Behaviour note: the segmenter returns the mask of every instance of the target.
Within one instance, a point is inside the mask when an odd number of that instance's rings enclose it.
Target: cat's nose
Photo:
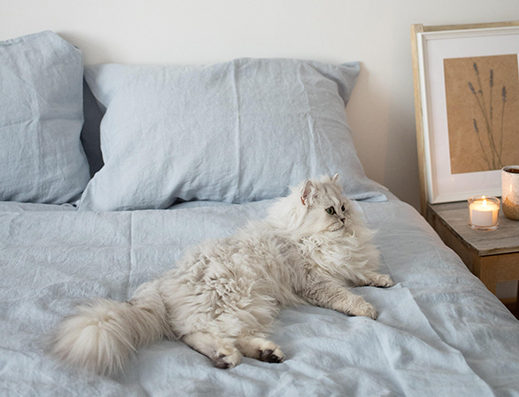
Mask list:
[[[341,218],[340,220],[343,222],[341,223],[345,223],[345,218]]]

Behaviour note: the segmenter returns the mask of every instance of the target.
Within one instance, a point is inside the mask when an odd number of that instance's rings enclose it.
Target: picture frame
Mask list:
[[[513,124],[514,110],[519,104],[516,93],[519,89],[519,75],[517,67],[517,57],[519,53],[519,21],[498,23],[431,26],[416,24],[411,26],[415,108],[420,184],[420,201],[421,213],[425,215],[427,204],[467,200],[470,196],[477,195],[501,196],[500,170],[505,159],[515,159],[515,154],[503,156],[503,146],[507,150],[514,133],[519,143],[519,131],[503,133],[503,125]],[[504,88],[497,87],[494,76],[500,76],[499,84],[513,88],[513,96],[503,97]],[[507,119],[500,117],[506,111]]]

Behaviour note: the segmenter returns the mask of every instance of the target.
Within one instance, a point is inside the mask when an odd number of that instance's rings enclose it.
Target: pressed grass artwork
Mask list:
[[[448,129],[451,172],[453,174],[494,170],[500,169],[506,165],[519,163],[519,75],[517,54],[506,55],[444,59],[445,86],[447,107]]]

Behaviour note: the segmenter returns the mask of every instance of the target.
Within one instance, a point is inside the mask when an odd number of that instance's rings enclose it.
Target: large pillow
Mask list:
[[[208,200],[238,203],[277,197],[287,193],[287,185],[295,185],[305,178],[339,172],[347,196],[354,198],[383,198],[378,189],[365,175],[352,143],[352,135],[346,120],[345,109],[359,71],[358,63],[331,65],[317,62],[285,59],[238,59],[233,61],[206,66],[131,66],[115,64],[96,65],[85,68],[85,77],[95,97],[106,110],[101,125],[101,147],[105,164],[89,183],[81,199],[80,210],[115,210],[167,208],[176,201]]]
[[[81,51],[52,32],[47,31],[1,42],[0,43],[0,201],[11,201],[45,203],[64,203],[78,199],[89,179],[89,167],[79,139],[83,121],[82,90],[83,68]]]

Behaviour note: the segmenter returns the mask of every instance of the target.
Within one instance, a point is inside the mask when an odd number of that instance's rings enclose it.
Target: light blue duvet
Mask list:
[[[388,289],[365,287],[354,289],[377,307],[380,314],[377,320],[355,317],[316,307],[295,307],[284,310],[272,332],[272,339],[281,346],[287,358],[283,364],[272,364],[244,358],[242,364],[231,370],[216,369],[208,359],[180,342],[165,341],[140,350],[121,376],[114,379],[98,377],[90,378],[63,368],[44,352],[44,338],[63,317],[72,313],[75,305],[91,297],[101,296],[119,300],[127,300],[140,284],[172,267],[188,246],[209,238],[230,235],[248,220],[264,216],[269,201],[237,205],[211,206],[178,205],[168,210],[94,213],[77,211],[71,206],[0,203],[0,396],[47,396],[181,396],[185,395],[232,396],[502,396],[519,395],[519,323],[444,244],[413,208],[393,198],[383,203],[358,203],[370,227],[378,229],[375,241],[380,247],[384,266],[381,271],[390,274],[398,285]]]

